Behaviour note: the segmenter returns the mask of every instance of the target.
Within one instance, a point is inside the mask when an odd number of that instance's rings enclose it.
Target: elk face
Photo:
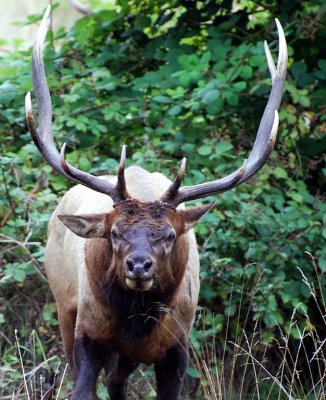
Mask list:
[[[113,223],[111,229],[111,236],[113,255],[113,262],[117,265],[120,270],[120,274],[128,288],[135,290],[148,291],[153,285],[154,281],[162,270],[166,270],[177,233],[171,222],[168,214],[170,210],[158,206],[158,204],[142,206],[136,202],[120,204],[116,208],[117,217]]]
[[[175,271],[171,262],[171,258],[175,258],[175,253],[181,258],[187,251],[186,247],[182,245],[183,251],[175,251],[181,236],[195,225],[211,208],[214,204],[183,210],[177,210],[173,207],[159,201],[151,203],[142,203],[135,200],[130,200],[116,205],[113,211],[107,214],[83,215],[62,215],[58,218],[74,233],[85,238],[104,238],[110,241],[112,250],[111,264],[116,276],[124,287],[132,290],[147,291],[153,288],[159,289],[169,282],[173,283],[176,279],[175,275],[180,271]]]

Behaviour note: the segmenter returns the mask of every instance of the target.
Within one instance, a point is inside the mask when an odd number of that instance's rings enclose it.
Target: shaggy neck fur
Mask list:
[[[169,270],[172,274],[162,273],[156,287],[148,291],[144,292],[135,291],[125,287],[123,279],[119,267],[112,262],[112,247],[110,241],[105,239],[98,239],[90,240],[86,249],[86,257],[87,271],[89,283],[95,299],[101,306],[104,312],[112,316],[115,324],[115,330],[127,338],[135,340],[139,340],[150,335],[155,327],[174,304],[177,296],[179,286],[185,273],[188,257],[188,242],[184,234],[178,239],[170,256]]]
[[[115,330],[128,339],[139,340],[150,335],[155,327],[160,321],[165,312],[169,312],[169,304],[176,289],[170,287],[162,293],[154,290],[143,292],[123,288],[117,280],[104,285],[103,289],[106,294],[106,299],[107,305],[112,313],[116,325]]]

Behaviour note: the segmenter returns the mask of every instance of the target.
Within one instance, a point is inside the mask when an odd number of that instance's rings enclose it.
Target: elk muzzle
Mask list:
[[[126,256],[124,264],[125,280],[127,285],[130,289],[144,291],[150,290],[154,282],[156,267],[156,263],[154,259],[149,255],[145,253],[141,252],[135,252]]]

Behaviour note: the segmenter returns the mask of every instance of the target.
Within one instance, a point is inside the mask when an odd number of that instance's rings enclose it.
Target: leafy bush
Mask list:
[[[322,45],[325,41],[325,15],[321,0],[297,2],[288,1],[234,2],[226,0],[216,2],[158,1],[124,2],[80,19],[67,31],[62,29],[50,35],[46,55],[47,73],[53,101],[54,119],[53,135],[58,143],[68,142],[68,159],[80,169],[96,174],[114,172],[122,143],[127,144],[130,162],[171,175],[175,173],[179,160],[186,155],[189,161],[185,184],[197,183],[222,176],[236,169],[249,154],[271,85],[261,39],[266,38],[275,54],[278,46],[273,16],[278,16],[284,26],[289,46],[289,71],[280,116],[280,129],[275,151],[262,171],[247,184],[217,197],[216,208],[197,229],[202,261],[201,277],[202,281],[201,305],[209,309],[205,333],[195,328],[194,335],[201,340],[229,328],[235,338],[242,327],[252,333],[259,322],[261,339],[267,344],[278,335],[278,326],[297,339],[304,328],[323,332],[325,325],[320,313],[326,293],[325,218],[326,213],[325,196],[325,94],[326,60],[321,58]],[[20,327],[25,337],[38,320],[41,334],[52,334],[52,341],[58,340],[51,300],[48,296],[42,265],[47,222],[58,199],[71,184],[53,172],[42,159],[31,140],[26,128],[23,105],[24,94],[31,89],[30,70],[30,52],[14,51],[0,61],[0,98],[1,182],[0,213],[2,253],[0,284],[1,300],[0,326],[8,341],[14,343],[14,333],[10,326]],[[293,309],[297,309],[297,326],[290,323]],[[314,296],[307,282],[316,288],[319,296]],[[35,315],[34,303],[43,313]],[[41,15],[29,19],[34,23]],[[22,299],[26,306],[19,309]],[[28,295],[37,291],[37,297]]]

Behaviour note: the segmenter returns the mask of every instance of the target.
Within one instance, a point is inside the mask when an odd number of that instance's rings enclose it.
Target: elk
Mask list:
[[[39,111],[39,127],[34,123],[30,93],[26,97],[26,113],[28,128],[39,151],[53,168],[67,178],[78,184],[67,192],[55,210],[49,224],[45,263],[48,280],[56,301],[61,332],[66,356],[76,380],[72,398],[85,400],[96,399],[96,382],[100,371],[104,368],[110,400],[127,400],[127,379],[140,363],[154,364],[156,376],[158,400],[178,400],[188,360],[188,334],[194,320],[199,291],[199,260],[193,226],[213,207],[214,203],[186,209],[182,203],[229,190],[248,180],[265,164],[273,148],[278,128],[278,114],[287,70],[287,48],[283,29],[276,18],[279,41],[279,53],[276,67],[266,41],[265,50],[272,81],[272,88],[250,156],[236,171],[223,178],[191,186],[181,186],[185,171],[186,159],[182,160],[180,169],[173,183],[158,172],[150,173],[136,166],[125,169],[125,147],[123,146],[117,176],[95,176],[77,169],[65,160],[65,143],[60,153],[56,149],[52,135],[52,106],[44,68],[43,55],[44,45],[49,23],[50,8],[48,8],[41,23],[36,39],[32,59],[32,79]]]

